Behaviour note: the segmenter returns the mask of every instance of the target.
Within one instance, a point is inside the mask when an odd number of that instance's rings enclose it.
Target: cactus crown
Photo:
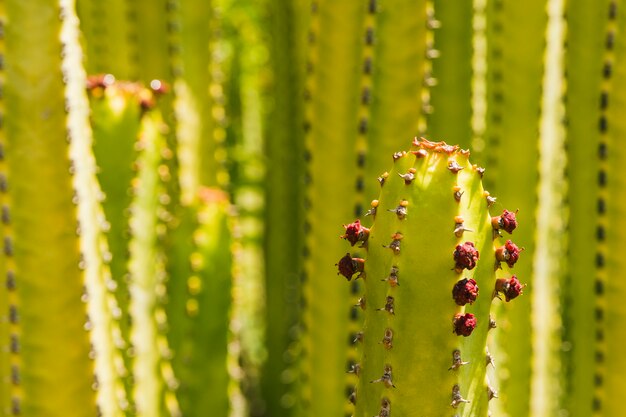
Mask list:
[[[508,210],[498,219],[490,217],[488,209],[494,201],[483,188],[480,180],[485,170],[469,163],[469,152],[445,143],[416,138],[410,151],[393,154],[394,166],[381,182],[382,192],[368,213],[374,219],[372,227],[358,239],[367,251],[366,261],[346,255],[338,264],[339,272],[348,278],[351,271],[365,280],[365,293],[357,304],[366,311],[362,338],[361,362],[354,367],[359,370],[355,416],[410,415],[418,408],[425,415],[487,416],[488,401],[496,396],[486,377],[487,331],[495,325],[490,315],[491,300],[502,291],[507,301],[520,294],[522,287],[517,278],[511,279],[502,269],[502,261],[511,268],[519,256],[519,249],[509,240],[502,247],[498,242],[501,228],[510,233],[515,219]],[[346,227],[347,233],[341,237],[355,244],[359,234],[348,231],[362,227],[358,221]]]

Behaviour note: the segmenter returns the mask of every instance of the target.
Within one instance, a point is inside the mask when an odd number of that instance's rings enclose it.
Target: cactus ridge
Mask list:
[[[358,338],[362,342],[361,361],[350,368],[359,380],[355,396],[357,417],[380,415],[406,415],[417,408],[430,415],[452,415],[456,410],[464,416],[487,416],[487,402],[497,396],[496,392],[486,378],[487,332],[494,326],[490,311],[493,297],[498,295],[496,275],[507,277],[509,272],[498,268],[496,242],[499,238],[488,211],[489,199],[481,184],[482,169],[468,162],[469,152],[445,143],[416,139],[410,152],[399,152],[394,155],[394,165],[382,187],[365,247],[368,259],[358,261],[350,254],[342,259],[343,263],[353,262],[364,267],[360,275],[365,284],[365,291],[357,305],[365,311],[364,327]],[[464,295],[456,294],[460,287],[469,292]],[[398,207],[406,209],[399,216]]]

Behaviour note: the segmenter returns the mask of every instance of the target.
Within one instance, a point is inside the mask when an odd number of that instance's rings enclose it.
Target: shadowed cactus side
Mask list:
[[[367,251],[367,261],[348,254],[338,262],[339,272],[349,280],[356,274],[365,281],[365,292],[357,305],[366,313],[364,327],[356,341],[362,344],[361,361],[351,369],[359,378],[355,396],[357,417],[409,415],[417,408],[427,415],[487,416],[488,401],[497,395],[485,376],[490,359],[486,346],[487,332],[494,326],[490,312],[492,300],[497,295],[509,300],[518,296],[524,287],[516,278],[500,267],[514,266],[521,250],[511,241],[500,242],[500,231],[512,232],[517,225],[514,213],[506,211],[500,216],[490,217],[488,208],[494,200],[481,186],[482,168],[470,164],[467,152],[441,142],[416,141],[410,151],[394,153],[394,168],[380,178],[382,189],[379,199],[374,201],[368,214],[375,220],[369,230],[357,222],[346,226],[345,238],[354,246],[358,241]]]

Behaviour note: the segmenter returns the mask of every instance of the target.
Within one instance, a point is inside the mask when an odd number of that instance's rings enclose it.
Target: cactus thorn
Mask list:
[[[383,247],[392,249],[393,251],[396,255],[400,253],[400,242],[403,237],[402,233],[397,232],[392,235],[392,242],[388,245],[383,245]]]
[[[487,204],[488,208],[492,207],[496,202],[496,197],[494,197],[490,196],[488,192],[485,192],[486,194],[485,198],[486,196]]]
[[[457,335],[466,337],[470,336],[473,331],[477,326],[477,322],[476,318],[473,314],[469,313],[462,314],[458,313],[454,316],[453,325],[453,332]]]
[[[393,158],[394,162],[403,157],[406,155],[406,151],[401,151],[393,154]]]
[[[353,338],[353,343],[362,342],[364,337],[364,336],[363,332],[357,332],[355,335],[354,340]]]
[[[470,403],[470,401],[463,398],[460,392],[460,387],[456,384],[455,384],[452,389],[452,399],[451,406],[454,408],[458,408],[459,405],[463,403]]]
[[[416,169],[414,168],[409,168],[409,169],[406,174],[404,174],[398,173],[399,176],[404,179],[406,185],[410,185],[415,178]]]
[[[495,253],[496,261],[496,269],[500,269],[500,262],[506,262],[509,267],[512,268],[518,260],[520,252],[524,250],[524,248],[520,248],[516,245],[510,240],[507,240],[504,245],[496,249]]]
[[[392,329],[386,327],[383,338],[380,343],[388,350],[392,348],[393,347],[392,343],[393,339],[393,333]]]
[[[398,278],[397,273],[398,275],[399,270],[397,266],[392,266],[389,276],[387,278],[380,280],[383,281],[388,281],[390,286],[393,287],[399,286]]]
[[[335,265],[338,266],[338,275],[340,274],[344,276],[349,282],[355,273],[360,272],[356,279],[364,276],[364,268],[365,260],[358,258],[354,258],[348,253]]]
[[[384,368],[384,372],[380,379],[373,380],[369,382],[372,383],[376,383],[381,382],[388,388],[392,388],[390,387],[396,388],[392,381],[392,369],[391,365],[387,364],[386,364]]]
[[[523,294],[523,290],[526,286],[526,284],[521,284],[515,275],[513,275],[507,279],[497,279],[495,286],[495,296],[499,298],[499,293],[503,293],[505,296],[505,300],[508,302],[513,299],[518,297],[519,295]]]
[[[384,173],[380,175],[377,179],[381,187],[382,187],[389,176],[389,174],[388,172],[384,172]]]
[[[487,393],[489,402],[490,401],[495,398],[498,398],[497,390],[496,392],[492,387],[488,385],[487,388]]]
[[[371,207],[365,214],[365,216],[370,216],[368,215],[374,216],[376,215],[378,204],[379,206],[379,201],[377,200],[372,200],[371,205],[370,203]]]
[[[390,401],[388,398],[384,397],[381,400],[381,407],[380,411],[378,415],[373,417],[389,417],[390,415]]]
[[[489,323],[488,330],[489,330],[497,328],[497,324],[495,320],[490,314],[489,316]]]
[[[453,254],[453,258],[455,262],[455,266],[454,270],[458,273],[461,273],[465,269],[472,270],[476,265],[476,263],[479,258],[479,252],[474,246],[473,242],[465,242],[465,243],[457,245]]]
[[[359,241],[365,243],[369,236],[369,229],[361,225],[360,220],[356,219],[354,222],[347,225],[342,225],[345,229],[346,233],[339,237],[349,241],[352,247]]]
[[[468,232],[473,232],[473,230],[464,227],[464,221],[463,217],[459,216],[455,216],[455,224],[454,233],[456,237],[462,237],[463,233],[467,231]]]
[[[356,394],[356,389],[355,391],[351,391],[353,392],[349,395],[348,399],[352,404],[356,404],[357,397]]]
[[[460,202],[461,198],[464,193],[464,191],[461,191],[461,187],[459,186],[454,186],[453,189],[453,193],[454,199],[458,202]]]
[[[483,177],[485,172],[485,168],[484,167],[480,167],[476,165],[473,165],[473,166],[476,171],[480,176],[481,178]]]
[[[493,358],[491,354],[487,350],[486,357],[486,366],[487,366],[491,365],[495,370],[495,363]]]
[[[456,349],[452,351],[452,365],[447,369],[450,370],[455,370],[460,368],[460,367],[470,363],[467,361],[462,361],[460,350]]]
[[[402,200],[398,206],[394,209],[388,209],[388,211],[396,213],[397,217],[401,220],[405,218],[406,218],[407,212],[408,201],[406,200]]]
[[[361,368],[359,363],[356,363],[351,365],[349,371],[348,369],[348,373],[352,373],[356,375],[357,377],[358,375],[359,377]]]
[[[357,307],[359,307],[364,310],[366,307],[366,301],[364,297],[360,297],[357,302],[354,306]]]
[[[450,160],[448,164],[448,168],[451,172],[455,174],[459,172],[461,170],[465,168],[463,167],[461,167],[456,160]]]
[[[394,305],[394,299],[391,295],[386,297],[386,302],[385,306],[377,309],[377,311],[386,311],[391,314],[395,316]]]
[[[452,290],[452,295],[457,305],[462,306],[468,304],[472,304],[476,299],[479,293],[479,289],[475,280],[471,278],[464,278],[456,282]]]

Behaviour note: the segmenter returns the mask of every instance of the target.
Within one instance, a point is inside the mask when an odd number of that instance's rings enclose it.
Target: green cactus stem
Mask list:
[[[360,306],[364,308],[365,322],[360,339],[362,346],[361,361],[352,368],[359,378],[356,393],[356,417],[392,415],[413,415],[416,409],[425,415],[474,417],[487,415],[488,401],[495,396],[495,389],[486,378],[487,358],[486,339],[492,324],[490,313],[493,297],[501,292],[508,297],[518,295],[523,287],[498,269],[496,250],[500,245],[488,209],[490,201],[481,184],[482,170],[468,161],[469,152],[443,143],[416,139],[410,151],[395,153],[393,168],[384,184],[377,204],[370,212],[373,222],[366,243],[367,257],[362,268],[360,260],[340,262],[341,273],[349,279],[360,270],[366,286]]]
[[[162,304],[165,294],[165,260],[161,241],[165,232],[169,215],[163,206],[169,201],[164,182],[169,180],[170,173],[163,159],[168,153],[163,132],[164,126],[159,112],[155,109],[144,116],[139,142],[140,152],[137,162],[138,173],[134,183],[134,199],[130,207],[131,215],[129,222],[132,236],[129,243],[130,259],[128,266],[130,299],[129,312],[132,319],[130,338],[134,356],[133,367],[134,390],[133,399],[139,416],[180,415],[174,392],[178,384],[173,374],[170,361],[171,355],[165,334],[167,327],[167,320]]]
[[[302,344],[300,410],[296,415],[307,416],[338,415],[350,413],[352,407],[346,398],[354,383],[352,376],[344,374],[348,362],[354,361],[354,353],[350,353],[349,333],[355,331],[359,312],[350,308],[350,288],[339,281],[328,281],[319,278],[333,276],[334,255],[343,245],[330,223],[331,219],[337,224],[353,216],[357,200],[355,186],[357,178],[354,158],[345,158],[355,154],[359,124],[358,118],[359,102],[353,98],[358,97],[362,67],[364,36],[364,18],[367,8],[363,1],[332,2],[315,0],[311,4],[311,19],[307,63],[308,73],[305,85],[305,143],[308,159],[306,177],[305,260],[302,293],[304,306]],[[345,201],[340,208],[328,210],[331,201]]]
[[[625,103],[626,14],[622,3],[611,0],[596,2],[573,1],[568,3],[568,55],[566,63],[567,85],[567,145],[570,168],[568,172],[569,185],[568,200],[570,204],[568,274],[564,287],[564,344],[568,349],[565,353],[565,372],[567,383],[561,407],[574,417],[620,415],[626,363],[623,356],[623,344],[626,339],[623,323],[625,315],[623,281],[616,279],[624,265],[623,255],[613,249],[623,246],[624,208],[625,201],[621,191],[625,185],[622,172],[626,157],[621,145],[626,127],[622,116]],[[578,103],[592,103],[583,109]],[[573,169],[583,163],[584,170]]]
[[[430,2],[423,0],[403,0],[394,2],[393,7],[378,5],[376,21],[376,40],[374,44],[373,62],[364,62],[362,72],[371,71],[372,87],[369,91],[360,93],[371,99],[366,162],[366,176],[378,175],[388,169],[388,156],[400,147],[407,132],[422,134],[426,129],[426,113],[429,109],[429,88],[435,81],[432,75],[431,61],[427,57],[427,44],[432,41],[432,30],[437,24]],[[365,181],[365,195],[372,196],[378,193],[376,181]]]
[[[42,415],[93,416],[96,412],[96,394],[92,388],[94,365],[90,359],[89,333],[85,331],[87,308],[81,301],[84,282],[83,270],[91,253],[80,253],[84,248],[78,235],[89,231],[83,226],[78,230],[77,220],[82,217],[72,203],[91,204],[93,200],[80,203],[77,199],[94,197],[83,195],[77,181],[83,171],[80,160],[71,170],[67,139],[78,142],[73,149],[90,145],[83,136],[83,126],[88,128],[85,101],[76,100],[76,94],[83,94],[84,78],[80,76],[81,68],[73,0],[56,3],[41,1],[26,2],[6,0],[6,83],[3,88],[6,108],[6,149],[8,176],[2,179],[3,191],[9,190],[10,218],[4,229],[4,251],[8,296],[13,318],[10,322],[11,402],[9,413],[13,415]],[[71,171],[76,173],[73,185]]]
[[[176,331],[182,334],[178,343],[174,365],[174,370],[181,383],[177,394],[183,415],[196,416],[204,416],[213,413],[221,415],[228,415],[229,405],[230,377],[227,367],[227,348],[229,341],[229,328],[232,299],[231,291],[232,285],[231,233],[228,214],[229,204],[225,194],[218,190],[204,189],[201,193],[201,205],[197,213],[198,229],[193,233],[194,249],[189,259],[191,272],[186,281],[186,289],[187,295],[184,308],[187,321],[177,323],[183,328]]]
[[[130,22],[130,16],[133,5],[125,0],[112,0],[105,2],[94,0],[76,0],[76,11],[80,20],[81,33],[84,38],[85,68],[88,74],[107,73],[113,74],[120,79],[133,80],[137,79],[138,73],[135,57],[137,53],[137,43],[132,41],[134,29]]]
[[[463,147],[469,147],[472,135],[471,123],[472,105],[470,98],[472,94],[472,81],[473,27],[474,17],[473,12],[474,2],[468,1],[458,3],[451,7],[446,1],[434,0],[433,5],[437,21],[434,33],[434,41],[427,52],[427,56],[432,59],[432,75],[436,80],[436,84],[430,88],[430,103],[433,112],[427,116],[428,134],[435,138],[445,138],[449,142],[458,144]],[[449,123],[452,119],[456,123]]]
[[[539,133],[542,91],[547,25],[546,3],[540,0],[522,3],[516,3],[497,0],[488,0],[485,5],[484,14],[486,45],[485,58],[485,119],[478,122],[483,130],[476,131],[477,139],[473,143],[474,155],[487,169],[484,182],[486,188],[499,198],[495,206],[519,211],[519,216],[526,226],[516,234],[515,242],[525,249],[525,257],[533,259],[535,252],[536,209],[538,198],[539,176]],[[515,270],[529,285],[526,296],[514,303],[497,306],[504,313],[498,323],[499,331],[492,334],[491,352],[497,360],[497,367],[490,372],[500,385],[500,401],[492,403],[493,415],[514,416],[530,415],[532,369],[527,362],[515,359],[520,357],[533,358],[533,335],[530,320],[532,295],[534,290],[532,262],[523,262]],[[528,27],[537,28],[529,32]]]

